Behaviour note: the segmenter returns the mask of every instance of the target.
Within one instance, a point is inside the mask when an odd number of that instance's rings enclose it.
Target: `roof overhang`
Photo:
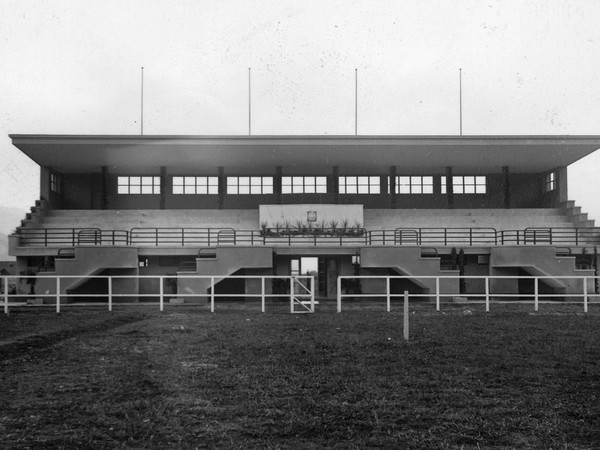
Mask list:
[[[363,173],[378,171],[390,166],[397,166],[405,173],[442,173],[445,167],[452,166],[463,172],[484,173],[499,171],[505,165],[514,173],[536,173],[571,164],[600,148],[600,136],[129,136],[69,135],[32,135],[10,134],[13,144],[39,165],[67,173],[86,173],[99,171],[103,165],[120,171],[155,172],[162,166],[168,167],[170,173],[186,173],[197,172],[199,168],[212,168],[220,166],[241,171],[250,166],[254,171],[282,166],[290,173],[296,168],[302,171],[329,171],[324,167],[339,166],[341,171]]]

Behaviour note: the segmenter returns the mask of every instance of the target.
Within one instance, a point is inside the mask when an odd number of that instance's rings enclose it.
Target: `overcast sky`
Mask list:
[[[358,69],[359,134],[459,134],[458,93],[458,68],[463,68],[463,133],[481,135],[546,134],[557,135],[600,134],[600,0],[484,1],[480,0],[310,1],[221,1],[0,0],[0,205],[28,208],[39,195],[38,167],[9,143],[8,133],[55,134],[140,134],[140,67],[144,66],[145,92],[144,134],[248,134],[248,67],[252,67],[253,134],[354,134],[354,69]],[[600,207],[594,200],[600,190],[600,151],[570,168],[569,196],[600,220]]]

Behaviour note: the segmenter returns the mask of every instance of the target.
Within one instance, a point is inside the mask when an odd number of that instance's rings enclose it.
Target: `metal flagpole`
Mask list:
[[[460,136],[462,136],[462,68],[459,68],[459,114],[460,126]]]
[[[143,125],[144,115],[143,111],[144,105],[144,67],[141,67],[141,135],[143,135]]]
[[[248,123],[249,131],[249,135],[251,135],[251,68],[248,68],[248,99],[249,103],[248,110],[248,118],[249,122]]]
[[[355,69],[355,136],[357,136],[357,117],[358,113],[357,96],[357,69]]]

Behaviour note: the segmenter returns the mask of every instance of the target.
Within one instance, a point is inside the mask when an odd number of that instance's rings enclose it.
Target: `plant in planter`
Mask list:
[[[280,236],[281,235],[281,231],[282,225],[280,222],[275,222],[274,226],[275,230],[276,236]]]
[[[286,220],[284,224],[284,229],[286,234],[289,235],[291,230],[291,224],[290,220]]]
[[[266,236],[268,231],[268,224],[265,220],[265,222],[261,222],[260,226],[261,230],[261,236]]]
[[[331,220],[329,224],[331,228],[331,235],[335,236],[337,234],[337,230],[338,222],[335,220]]]
[[[342,234],[345,234],[348,230],[349,220],[346,218],[341,221],[341,230]]]

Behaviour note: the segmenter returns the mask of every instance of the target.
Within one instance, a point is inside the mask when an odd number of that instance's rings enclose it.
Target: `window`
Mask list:
[[[433,194],[433,176],[396,176],[396,193],[403,194]]]
[[[55,174],[50,174],[50,187],[51,191],[58,193],[60,193],[61,189],[61,181],[59,176]]]
[[[118,194],[160,194],[160,177],[156,176],[118,176]]]
[[[380,178],[377,176],[341,176],[339,179],[339,194],[380,194]]]
[[[455,194],[486,194],[486,176],[452,176],[453,192]],[[447,194],[446,183],[446,176],[441,176],[441,194]]]
[[[273,194],[273,177],[265,177],[258,176],[254,177],[227,177],[227,194]]]
[[[218,177],[196,176],[173,176],[173,194],[218,194]]]
[[[282,194],[311,193],[327,193],[327,178],[319,176],[296,176],[292,177],[282,177]]]
[[[547,174],[546,173],[544,184],[545,192],[549,192],[556,189],[556,180],[556,172],[551,172]]]

